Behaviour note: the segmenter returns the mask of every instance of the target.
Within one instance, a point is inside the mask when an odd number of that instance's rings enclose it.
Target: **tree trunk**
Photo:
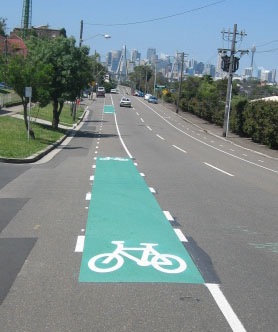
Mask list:
[[[32,139],[35,139],[35,135],[33,129],[32,131],[31,126],[29,129],[28,122],[28,110],[27,108],[28,104],[27,100],[24,100],[22,99],[24,114],[24,121],[27,132],[28,134],[28,128],[29,130],[29,134]]]
[[[59,113],[58,108],[59,102],[58,104],[58,99],[54,99],[52,103],[53,107],[53,114],[52,127],[55,129],[57,129],[59,124]]]
[[[64,103],[63,101],[58,101],[58,99],[56,99],[52,101],[53,107],[53,115],[52,126],[54,129],[58,129],[60,119],[60,115],[62,111]]]

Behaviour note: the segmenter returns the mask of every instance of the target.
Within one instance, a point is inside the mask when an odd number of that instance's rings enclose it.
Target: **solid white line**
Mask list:
[[[224,316],[225,317],[233,332],[246,332],[245,328],[244,327],[228,302],[226,298],[220,289],[219,285],[215,284],[205,284],[206,288],[207,287]]]
[[[120,133],[117,121],[116,112],[114,114],[115,122],[118,134],[118,135],[123,146],[125,150],[129,157],[130,158],[132,159],[133,158],[131,154],[127,148],[121,136],[121,133]]]
[[[75,249],[75,252],[83,252],[84,246],[85,236],[83,235],[79,236],[78,235]]]
[[[158,134],[155,135],[162,140],[165,140],[163,137]]]
[[[217,151],[230,156],[237,159],[247,163],[264,169],[275,173],[278,173],[278,170],[274,170],[261,165],[250,161],[243,158],[237,156],[213,146],[185,132],[171,123],[171,122],[167,120],[152,108],[148,105],[144,105],[146,106],[153,112],[156,114],[171,126],[182,133],[196,141]],[[139,98],[138,100],[142,103],[143,103]],[[189,128],[186,129],[189,130]]]
[[[210,167],[215,169],[220,172],[230,176],[235,176],[233,174],[223,171],[223,170],[212,165],[204,162],[204,164]]]
[[[169,211],[163,211],[164,214],[168,221],[174,221],[174,218],[172,216]]]
[[[186,151],[182,149],[175,145],[172,145],[172,146],[182,152],[187,153]]]
[[[180,229],[178,229],[174,228],[174,230],[177,236],[181,242],[188,242],[187,238],[186,238]]]

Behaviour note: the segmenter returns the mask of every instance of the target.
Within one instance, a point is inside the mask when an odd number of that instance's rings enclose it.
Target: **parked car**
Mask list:
[[[131,100],[125,97],[122,97],[120,103],[120,107],[131,107]]]
[[[145,94],[144,99],[147,100],[153,95],[150,94]]]
[[[103,87],[98,87],[96,93],[96,97],[105,97],[105,88]]]
[[[157,104],[158,102],[157,97],[153,96],[151,96],[150,98],[149,96],[148,102],[150,103]]]
[[[111,88],[110,93],[115,94],[119,93],[118,92],[117,89],[112,89]]]

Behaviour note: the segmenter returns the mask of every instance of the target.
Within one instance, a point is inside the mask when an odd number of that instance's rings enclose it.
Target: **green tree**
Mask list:
[[[74,101],[81,91],[85,87],[91,82],[93,77],[92,72],[92,66],[89,57],[89,51],[88,47],[84,46],[80,48],[76,47],[74,38],[66,38],[62,36],[61,37],[44,40],[33,38],[28,41],[28,51],[41,63],[51,65],[52,69],[51,82],[49,93],[51,97],[53,108],[53,117],[52,124],[53,128],[58,128],[61,114],[65,100]]]
[[[150,80],[153,75],[153,73],[152,69],[148,66],[141,65],[135,67],[133,72],[129,74],[129,78],[132,83],[132,87],[133,85],[135,88],[135,89],[146,92],[149,91],[151,85]]]
[[[7,34],[5,33],[6,27],[6,23],[7,19],[3,18],[0,17],[0,34],[1,36],[5,36]]]
[[[25,57],[21,55],[17,55],[9,58],[7,69],[7,82],[16,92],[20,97],[22,101],[24,112],[24,118],[26,129],[28,129],[27,108],[29,99],[25,97],[25,87],[32,87],[32,102],[39,102],[41,106],[45,106],[49,102],[50,98],[49,90],[51,81],[50,80],[52,73],[52,68],[50,64],[44,64],[36,61],[29,55]],[[32,129],[30,131],[30,137],[35,138],[35,135]]]

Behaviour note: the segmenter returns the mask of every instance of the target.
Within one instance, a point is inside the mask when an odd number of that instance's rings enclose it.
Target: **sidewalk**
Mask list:
[[[23,112],[23,106],[21,105],[17,105],[19,106],[8,107],[10,108],[5,108],[0,110],[0,116],[9,116],[14,117],[20,119],[24,119],[23,115],[17,113]],[[37,118],[32,117],[30,118],[31,122],[36,122],[38,123],[51,125],[51,122]],[[59,124],[59,128],[66,129],[70,129],[74,128],[74,125],[70,126],[65,126],[61,124]]]
[[[198,128],[218,138],[229,142],[234,145],[239,146],[245,149],[253,151],[266,157],[278,160],[278,150],[273,150],[264,145],[253,142],[250,138],[241,137],[231,132],[228,132],[228,137],[225,138],[222,136],[223,132],[223,128],[215,125],[188,112],[179,111],[178,116],[187,122],[192,124]],[[175,106],[169,105],[164,103],[163,106],[171,111],[176,112]]]
[[[11,116],[17,114],[15,113],[23,112],[23,106],[21,105],[16,105],[18,106],[6,107],[2,108],[0,111],[0,116]]]

